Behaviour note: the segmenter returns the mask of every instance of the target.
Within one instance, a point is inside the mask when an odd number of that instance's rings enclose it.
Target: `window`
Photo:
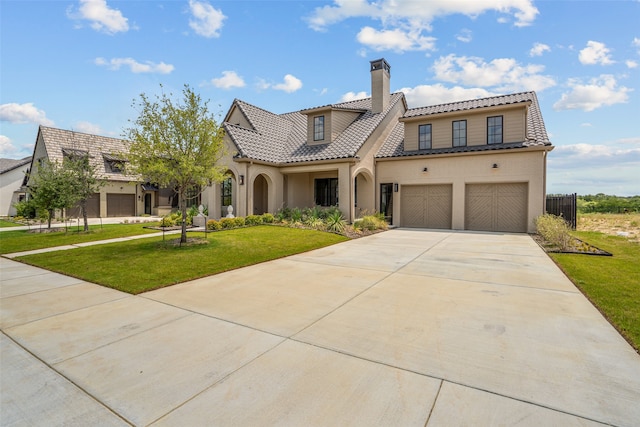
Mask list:
[[[314,141],[317,141],[324,140],[324,116],[316,116],[318,117],[314,117]]]
[[[496,116],[492,117],[487,117],[487,144],[499,144],[503,142],[503,116]]]
[[[189,208],[193,206],[194,206],[198,207],[201,203],[201,190],[199,186],[195,187],[192,187],[187,190],[186,195],[187,200],[186,201],[186,207]]]
[[[232,177],[227,177],[221,184],[221,206],[228,206],[232,205]]]
[[[384,215],[386,222],[392,223],[393,203],[393,183],[381,183],[380,186],[380,212]]]
[[[466,120],[460,120],[458,121],[453,121],[453,147],[461,147],[467,145],[467,131],[466,133],[467,124]]]
[[[419,125],[419,150],[431,149],[431,140],[432,142],[431,133],[431,127],[430,123],[425,125]]]
[[[338,206],[338,178],[326,178],[324,179],[315,179],[315,204],[319,206]]]

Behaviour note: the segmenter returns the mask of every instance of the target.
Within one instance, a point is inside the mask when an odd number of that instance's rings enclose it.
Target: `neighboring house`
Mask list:
[[[393,226],[523,232],[535,231],[534,218],[544,213],[547,152],[553,149],[547,135],[535,93],[528,92],[419,108],[408,109],[403,93],[390,93],[390,65],[383,59],[371,61],[371,98],[322,106],[285,114],[275,114],[237,99],[232,104],[224,120],[225,138],[230,154],[225,160],[229,168],[229,178],[221,185],[211,187],[203,197],[212,217],[225,216],[227,205],[232,205],[237,216],[273,212],[283,207],[338,206],[350,223],[367,212],[383,212]]]
[[[36,141],[31,168],[32,174],[37,174],[38,166],[44,159],[59,163],[63,162],[65,156],[89,156],[91,164],[97,172],[97,176],[106,180],[106,184],[88,200],[87,209],[88,217],[112,217],[135,216],[146,214],[153,215],[161,215],[171,212],[173,200],[173,191],[158,190],[154,185],[140,183],[136,177],[125,174],[123,168],[125,160],[117,154],[126,151],[126,141],[119,139],[48,127],[40,125]],[[81,217],[80,209],[76,207],[68,210],[64,213],[65,217]]]
[[[31,156],[19,160],[9,159],[0,159],[0,216],[16,216],[16,210],[14,205],[25,198],[25,189],[24,187],[26,174],[31,162]]]

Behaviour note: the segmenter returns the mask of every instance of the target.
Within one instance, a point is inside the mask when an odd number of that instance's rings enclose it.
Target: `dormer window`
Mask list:
[[[314,118],[313,127],[314,141],[320,141],[324,140],[324,116],[317,116],[315,117]]]
[[[124,173],[124,166],[125,160],[116,156],[112,156],[107,154],[103,154],[103,157],[105,165],[105,172],[110,173],[120,174]]]

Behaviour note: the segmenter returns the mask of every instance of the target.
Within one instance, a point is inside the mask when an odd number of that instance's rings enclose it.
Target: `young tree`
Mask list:
[[[67,170],[73,178],[72,186],[73,198],[76,199],[80,207],[84,222],[84,232],[89,231],[87,205],[87,201],[91,195],[99,191],[101,187],[106,184],[106,180],[99,177],[90,162],[89,154],[85,155],[76,155],[65,157],[63,164],[63,168]]]
[[[66,168],[56,162],[52,162],[45,160],[37,167],[37,173],[31,176],[29,183],[29,193],[37,208],[47,211],[48,215],[48,228],[51,228],[51,222],[56,210],[68,208],[78,201],[75,191],[75,178],[68,167]]]
[[[208,101],[203,103],[200,97],[186,84],[183,90],[183,99],[181,103],[175,103],[171,98],[173,94],[157,96],[152,100],[143,93],[138,100],[134,100],[133,107],[139,110],[139,115],[129,128],[125,129],[123,136],[129,141],[128,152],[123,154],[128,160],[127,164],[132,173],[163,186],[172,186],[179,196],[179,207],[182,213],[182,225],[181,244],[186,242],[187,195],[194,192],[198,194],[208,185],[214,182],[221,182],[227,169],[225,165],[217,165],[225,153],[223,138],[224,132],[208,109]]]

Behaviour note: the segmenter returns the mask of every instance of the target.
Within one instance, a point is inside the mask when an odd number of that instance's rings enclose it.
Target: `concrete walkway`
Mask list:
[[[527,235],[397,229],[306,253],[134,296],[0,258],[1,425],[292,425],[339,425],[422,426],[489,425],[636,426],[640,417],[640,356],[633,350]]]

